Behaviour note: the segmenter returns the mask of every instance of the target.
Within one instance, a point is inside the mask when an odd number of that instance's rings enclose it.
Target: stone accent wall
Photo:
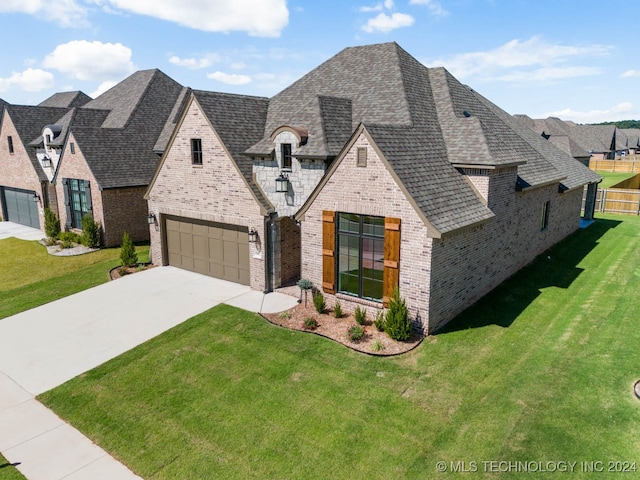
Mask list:
[[[418,329],[427,318],[430,295],[431,257],[432,239],[428,237],[424,223],[410,204],[365,135],[361,135],[346,155],[304,216],[302,223],[302,278],[308,278],[319,289],[322,284],[322,211],[327,210],[385,217],[401,218],[400,293],[406,300],[414,322]],[[344,311],[353,311],[357,305],[368,309],[368,318],[373,319],[377,311],[382,308],[382,303],[367,301],[338,293],[335,295],[325,294],[328,307],[332,307],[338,298]],[[357,167],[357,147],[367,148],[367,167]]]
[[[260,186],[281,216],[289,216],[295,214],[307,199],[324,175],[326,166],[323,160],[296,159],[295,154],[299,139],[291,132],[285,131],[278,134],[275,139],[275,158],[256,158],[253,162],[253,170],[256,181]],[[292,147],[292,169],[282,170],[281,148],[281,143],[290,143]],[[289,177],[289,191],[285,193],[275,193],[275,181],[282,171]]]
[[[103,242],[105,246],[117,246],[121,245],[124,232],[126,231],[134,242],[149,241],[149,231],[147,219],[148,209],[147,202],[144,197],[147,187],[132,187],[130,188],[110,189],[102,191],[102,200],[104,211],[103,217],[104,221],[103,227],[104,235]]]
[[[27,149],[23,144],[15,127],[7,111],[3,111],[2,127],[0,130],[0,185],[2,186],[34,191],[42,198],[44,198],[42,186],[29,157]],[[44,206],[40,202],[38,210],[40,227],[44,232]],[[8,136],[11,136],[13,141],[14,153],[9,153],[8,140]],[[0,215],[4,209],[4,206],[0,206]]]
[[[260,208],[235,164],[228,156],[226,150],[197,103],[193,101],[166,152],[155,181],[148,194],[149,210],[155,214],[159,223],[150,227],[151,250],[153,263],[160,265],[166,264],[162,247],[164,214],[244,226],[257,229],[259,237],[258,243],[250,245],[250,258],[251,287],[257,290],[265,290],[265,243],[264,218],[260,212]],[[191,138],[200,138],[202,142],[203,156],[203,166],[193,166],[191,160]]]

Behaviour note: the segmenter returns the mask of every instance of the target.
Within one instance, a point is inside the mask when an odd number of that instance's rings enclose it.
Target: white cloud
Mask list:
[[[450,13],[442,7],[439,2],[432,0],[410,0],[409,5],[422,5],[426,6],[430,13],[435,16],[442,17],[446,16]]]
[[[87,27],[89,24],[87,18],[87,10],[75,0],[57,0],[55,3],[48,0],[2,0],[0,3],[0,12],[5,13],[23,13],[36,16],[40,19],[56,23],[56,25],[63,27]]]
[[[384,10],[385,8],[389,10],[393,9],[394,5],[394,0],[386,0],[382,3],[380,3],[373,6],[366,6],[360,7],[359,11],[367,13],[372,12],[380,12]]]
[[[100,80],[120,78],[133,72],[135,68],[131,60],[132,52],[129,48],[119,43],[114,44],[95,41],[91,42],[83,40],[79,40],[56,46],[54,51],[46,56],[43,62],[43,67],[56,69],[76,79],[83,80]]]
[[[117,84],[119,82],[108,80],[110,81],[105,81],[100,84],[97,89],[89,94],[89,96],[95,99],[96,98]]]
[[[562,79],[578,77],[599,75],[603,73],[600,68],[586,67],[547,67],[529,71],[516,71],[497,77],[496,80],[512,82],[545,82]]]
[[[640,70],[629,70],[620,75],[621,78],[623,78],[640,77]]]
[[[544,118],[551,116],[560,118],[566,120],[571,120],[577,123],[598,123],[606,121],[613,121],[629,119],[638,117],[639,112],[634,112],[633,104],[629,102],[624,102],[606,110],[593,110],[584,112],[572,110],[570,107],[562,110],[543,114],[541,117]]]
[[[191,69],[201,69],[209,67],[220,60],[218,55],[212,54],[199,58],[181,58],[174,55],[169,58],[169,62],[175,65],[185,67]]]
[[[385,33],[398,28],[411,26],[415,22],[414,18],[409,15],[401,13],[394,13],[390,16],[384,13],[381,13],[374,18],[369,20],[362,28],[365,32],[370,33],[377,32],[377,31]]]
[[[565,65],[568,60],[585,57],[601,57],[607,55],[611,47],[601,45],[571,46],[550,44],[537,36],[525,41],[516,39],[487,52],[474,52],[457,55],[448,59],[440,59],[425,63],[429,66],[445,66],[456,78],[474,77],[484,80],[520,80],[524,79],[522,72],[505,72],[503,71],[517,68],[528,72],[532,77],[543,78],[567,78],[572,76],[593,75],[598,73],[594,68]]]
[[[207,78],[215,80],[226,84],[233,85],[245,85],[252,82],[252,78],[246,75],[234,74],[229,74],[219,71],[207,74]]]
[[[176,23],[183,26],[194,29],[213,32],[220,32],[243,31],[253,36],[270,37],[278,37],[289,21],[289,13],[285,0],[164,0],[160,2],[156,0],[93,0],[97,3],[104,5],[108,4],[113,7],[138,14],[149,16]]]
[[[28,68],[22,72],[12,72],[11,76],[7,78],[0,78],[0,91],[3,92],[13,87],[17,87],[21,90],[31,92],[38,92],[53,87],[54,83],[54,76],[49,72],[39,69]]]

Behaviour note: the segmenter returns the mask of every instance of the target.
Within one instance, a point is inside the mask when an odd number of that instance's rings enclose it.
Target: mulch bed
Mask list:
[[[120,266],[112,268],[109,273],[110,280],[115,280],[124,276],[155,267],[155,265],[148,263],[142,263],[132,267],[124,267]]]
[[[373,324],[372,319],[368,319],[368,324],[363,326],[365,333],[364,337],[356,342],[350,341],[347,336],[347,329],[351,326],[356,324],[353,314],[345,314],[340,318],[335,318],[332,311],[328,309],[322,314],[317,313],[312,302],[309,302],[306,308],[302,302],[284,314],[262,314],[267,320],[274,324],[291,329],[303,331],[320,335],[342,344],[354,350],[372,355],[389,356],[405,353],[417,347],[422,341],[424,337],[415,331],[408,341],[401,342],[391,339],[385,332],[379,332]],[[314,318],[319,324],[316,330],[304,330],[304,322],[305,318]],[[383,345],[383,349],[379,351],[374,351],[373,346],[377,339]]]

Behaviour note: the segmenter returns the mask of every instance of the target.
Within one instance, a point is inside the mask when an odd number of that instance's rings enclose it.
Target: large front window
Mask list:
[[[377,217],[343,213],[339,213],[337,229],[338,263],[338,291],[347,294],[376,301],[381,301],[383,296],[384,247],[384,239],[385,221],[383,217]]]
[[[86,186],[84,180],[72,179],[68,180],[69,195],[71,207],[71,224],[73,228],[82,229],[82,217],[88,213],[89,213],[86,195]]]

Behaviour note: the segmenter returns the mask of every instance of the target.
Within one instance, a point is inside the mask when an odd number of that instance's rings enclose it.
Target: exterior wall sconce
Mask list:
[[[252,228],[249,232],[249,243],[256,243],[258,240],[258,232],[254,229],[256,228]]]
[[[288,186],[289,180],[287,175],[283,173],[280,173],[280,176],[275,180],[276,184],[276,192],[279,193],[284,193],[288,192]]]
[[[39,193],[34,193],[33,198],[33,200],[35,203],[39,203],[41,199],[39,195],[37,194]]]
[[[42,166],[45,168],[50,168],[52,167],[52,163],[51,159],[47,156],[45,156],[42,160]]]
[[[147,221],[149,225],[154,225],[156,222],[156,217],[154,213],[150,212],[147,217]]]

